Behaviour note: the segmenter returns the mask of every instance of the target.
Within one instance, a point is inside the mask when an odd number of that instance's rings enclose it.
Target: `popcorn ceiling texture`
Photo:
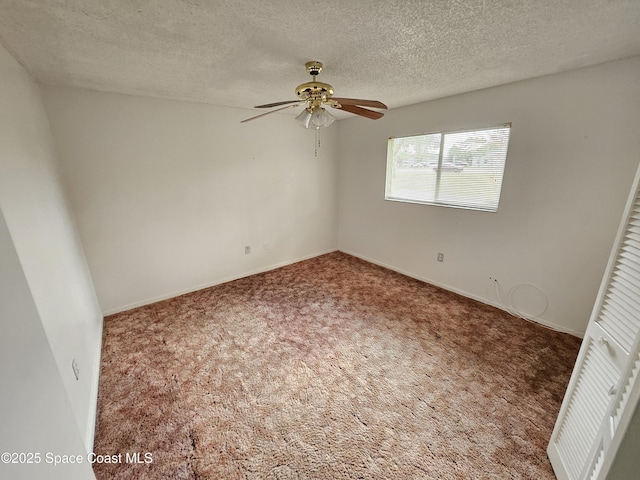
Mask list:
[[[303,63],[315,59],[326,63],[320,79],[336,87],[336,96],[377,99],[395,107],[639,54],[640,54],[640,2],[636,0],[379,0],[330,1],[306,0],[202,0],[0,0],[0,41],[40,82],[130,94],[135,94],[247,108],[264,103],[295,98],[293,88],[309,79]]]
[[[95,464],[97,480],[206,479],[555,479],[545,452],[581,340],[516,318],[502,311],[340,253],[333,253],[105,318],[98,421],[94,451],[104,455],[151,452],[152,464]]]

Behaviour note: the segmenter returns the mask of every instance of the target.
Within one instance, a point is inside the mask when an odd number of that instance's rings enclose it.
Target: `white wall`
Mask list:
[[[48,123],[38,86],[4,48],[0,47],[0,196],[0,208],[3,213],[52,351],[77,422],[71,429],[79,427],[88,448],[92,445],[96,403],[102,320],[84,256],[58,179]],[[74,358],[80,368],[80,380],[76,380],[71,367]],[[3,318],[2,323],[20,320]],[[3,384],[3,392],[12,388]],[[13,349],[22,348],[17,344]]]
[[[497,277],[504,304],[509,290],[517,284],[532,284],[544,291],[544,296],[529,285],[514,291],[514,305],[526,314],[535,316],[544,310],[546,295],[549,306],[539,321],[578,335],[584,333],[640,155],[640,81],[640,57],[544,77],[392,110],[377,122],[364,122],[355,118],[339,122],[339,249],[343,250],[488,303],[498,304],[494,285],[488,276]],[[384,201],[387,138],[394,136],[488,126],[513,122],[499,212],[493,213]],[[443,264],[436,261],[437,251],[446,254]]]
[[[28,464],[0,462],[0,478],[16,480],[53,480],[90,479],[94,478],[72,411],[33,299],[3,216],[0,211],[0,327],[0,383],[2,390],[0,398],[0,453],[40,453],[40,462],[35,456],[30,459],[35,463]],[[46,454],[80,456],[83,463],[52,465]]]
[[[238,123],[255,111],[54,87],[43,87],[44,98],[70,199],[103,312],[111,313],[337,249],[337,197],[335,129],[322,130],[323,144],[314,158],[314,133],[297,125],[292,116],[278,114],[246,124]],[[251,246],[252,254],[244,255],[245,246]]]

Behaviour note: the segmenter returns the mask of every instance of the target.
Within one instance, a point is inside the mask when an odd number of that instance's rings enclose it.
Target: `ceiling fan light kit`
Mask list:
[[[371,119],[378,119],[382,117],[383,113],[363,107],[387,109],[387,106],[380,101],[333,97],[334,89],[330,84],[317,81],[316,76],[322,71],[323,65],[320,61],[310,61],[305,64],[308,73],[312,76],[313,80],[297,86],[295,90],[298,100],[283,101],[260,105],[253,108],[266,108],[281,107],[262,114],[242,120],[243,123],[289,108],[304,106],[304,111],[294,118],[305,128],[314,128],[316,132],[317,145],[319,145],[318,129],[322,127],[328,127],[337,119],[325,109],[325,105]]]
[[[307,128],[313,127],[314,128],[327,127],[333,123],[337,118],[331,114],[323,107],[319,106],[320,107],[309,107],[304,109],[295,119],[299,121],[301,125]]]

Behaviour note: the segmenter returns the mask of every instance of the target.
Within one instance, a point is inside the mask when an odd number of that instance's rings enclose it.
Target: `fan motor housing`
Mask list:
[[[334,90],[332,86],[326,83],[314,81],[299,85],[296,89],[296,93],[299,98],[306,100],[308,99],[328,97],[332,96],[334,94]]]

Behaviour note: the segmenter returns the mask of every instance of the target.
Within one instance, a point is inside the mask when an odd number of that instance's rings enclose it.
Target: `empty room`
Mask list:
[[[0,0],[0,479],[174,479],[633,479],[640,467],[640,121],[640,3],[635,0],[383,1]]]

